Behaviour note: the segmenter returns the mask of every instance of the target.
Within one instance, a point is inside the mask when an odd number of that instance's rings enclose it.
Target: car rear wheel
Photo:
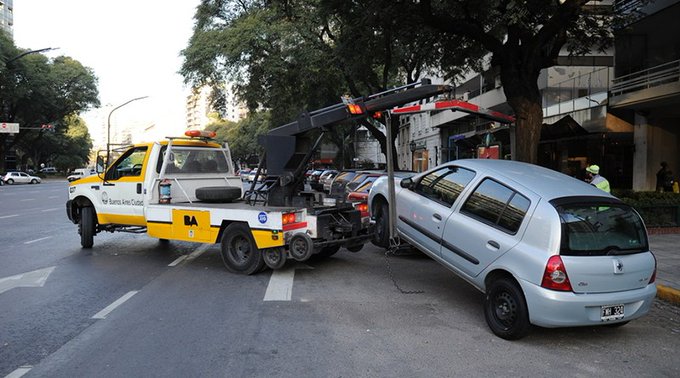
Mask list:
[[[14,184],[14,180],[13,179],[9,179],[5,181],[8,182],[6,183],[10,185]]]
[[[505,277],[494,280],[487,288],[484,306],[484,312],[487,323],[494,334],[504,339],[511,340],[517,340],[527,335],[530,329],[530,325],[526,303],[523,293],[517,283],[513,280]]]
[[[87,249],[92,248],[93,244],[93,239],[95,232],[95,218],[94,209],[91,207],[85,207],[81,209],[81,214],[79,226],[79,230],[81,239],[81,247]]]
[[[258,272],[264,267],[265,263],[262,252],[257,247],[252,237],[250,230],[246,225],[238,223],[233,223],[226,228],[223,234],[221,242],[221,256],[226,267],[230,272],[250,275]]]
[[[387,203],[382,202],[377,204],[376,203],[375,214],[375,229],[372,241],[373,244],[379,247],[385,248],[389,247],[389,211]]]
[[[35,179],[32,179],[30,183],[32,184],[36,184],[39,182]]]

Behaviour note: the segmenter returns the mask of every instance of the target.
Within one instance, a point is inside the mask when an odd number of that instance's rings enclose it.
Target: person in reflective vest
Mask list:
[[[608,180],[598,174],[600,169],[598,165],[591,165],[586,168],[586,181],[598,188],[608,193],[611,193],[610,186]]]

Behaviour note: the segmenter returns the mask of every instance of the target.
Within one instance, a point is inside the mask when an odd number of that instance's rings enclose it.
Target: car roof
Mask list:
[[[548,200],[572,196],[593,196],[614,197],[596,187],[585,182],[551,169],[532,164],[517,161],[489,159],[460,159],[445,164],[468,168],[490,177],[499,179],[509,185],[518,184],[524,186],[540,196]]]

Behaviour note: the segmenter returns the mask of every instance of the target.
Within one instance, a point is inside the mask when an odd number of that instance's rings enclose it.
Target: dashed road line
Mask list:
[[[17,217],[20,215],[18,214],[12,214],[14,215],[0,216],[0,219],[4,219],[8,218]]]
[[[168,264],[169,267],[173,267],[177,265],[183,261],[189,256],[187,255],[183,255],[181,256],[172,262],[173,263]]]
[[[61,208],[49,208],[51,209],[46,209],[40,211],[42,212],[49,212],[54,211],[61,210]]]
[[[273,271],[264,297],[263,301],[291,301],[295,270],[292,266],[287,268]]]
[[[32,368],[32,366],[21,366],[6,376],[4,377],[7,378],[19,378],[23,376],[29,372]]]
[[[49,196],[48,199],[52,199],[59,198],[62,196]]]
[[[20,202],[34,201],[36,199],[30,198],[28,199],[21,199]]]
[[[172,267],[173,267],[178,265],[183,262],[189,262],[195,259],[205,252],[208,249],[212,246],[212,244],[208,244],[207,243],[201,245],[194,250],[191,254],[187,255],[183,255],[179,257],[167,266]]]
[[[130,291],[114,302],[93,316],[92,319],[105,319],[108,314],[109,314],[118,307],[124,303],[137,293],[139,291]]]
[[[45,237],[29,241],[23,243],[26,244],[30,244],[44,240],[51,238],[51,236],[46,236],[48,237]]]

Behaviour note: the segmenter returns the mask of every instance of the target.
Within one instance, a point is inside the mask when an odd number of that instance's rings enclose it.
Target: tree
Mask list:
[[[255,112],[250,114],[245,118],[236,123],[228,121],[220,120],[212,123],[206,127],[206,130],[213,131],[217,133],[216,139],[221,142],[227,142],[231,151],[232,159],[241,162],[247,162],[251,161],[258,156],[261,148],[257,143],[258,136],[266,134],[270,123],[270,114],[267,112]]]
[[[0,167],[4,167],[5,147],[22,146],[26,154],[34,155],[31,145],[31,141],[39,140],[45,143],[59,143],[54,135],[49,135],[39,128],[44,124],[52,124],[59,134],[64,132],[66,125],[64,121],[69,116],[99,105],[96,77],[91,69],[83,66],[77,61],[69,57],[62,56],[50,60],[42,54],[31,54],[16,58],[22,53],[4,33],[0,33],[0,48],[2,63],[0,67],[0,120],[7,122],[17,122],[22,126],[21,132],[17,134],[8,143],[8,134],[0,134]]]
[[[271,111],[271,125],[280,125],[290,121],[306,109],[315,109],[338,103],[340,94],[350,94],[354,97],[380,92],[390,87],[419,79],[429,67],[436,68],[440,56],[434,53],[447,45],[457,53],[449,61],[461,61],[461,66],[476,61],[467,57],[480,55],[481,50],[463,40],[454,45],[448,40],[439,38],[430,28],[421,31],[422,25],[403,15],[417,15],[417,7],[407,2],[399,2],[396,7],[392,2],[363,0],[355,1],[349,7],[345,1],[298,0],[258,1],[230,1],[204,0],[197,9],[194,33],[183,53],[185,60],[181,70],[186,82],[198,86],[207,84],[218,85],[226,80],[232,82],[237,95],[246,101],[251,111],[262,107]],[[363,123],[379,141],[384,153],[389,144],[383,133],[370,122]]]
[[[492,55],[491,64],[499,68],[501,81],[508,103],[515,112],[517,141],[515,159],[535,163],[542,122],[542,101],[537,81],[541,70],[556,65],[558,57],[563,48],[576,55],[581,55],[593,50],[603,50],[612,44],[612,27],[626,15],[613,14],[612,5],[602,5],[601,1],[577,0],[533,0],[525,1],[503,0],[467,1],[448,0],[444,1],[418,0],[425,23],[448,36],[460,36],[479,43]],[[443,72],[449,71],[448,64],[442,67]]]

